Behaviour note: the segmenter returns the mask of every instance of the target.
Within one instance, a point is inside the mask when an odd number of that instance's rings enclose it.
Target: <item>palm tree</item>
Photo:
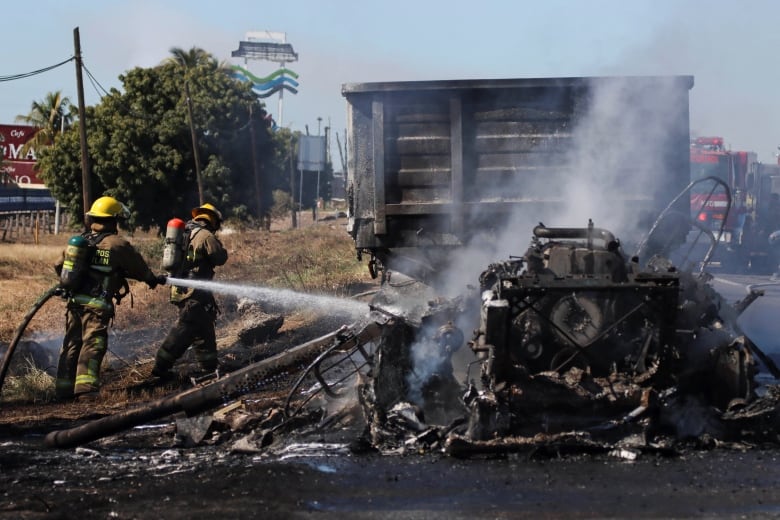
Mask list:
[[[168,60],[183,67],[186,70],[192,69],[200,65],[208,65],[216,67],[219,66],[217,60],[209,52],[197,47],[193,47],[186,51],[183,49],[178,47],[174,47],[169,50],[172,56]]]
[[[30,112],[26,115],[19,115],[15,117],[16,122],[28,124],[38,129],[32,139],[26,143],[23,149],[25,154],[30,147],[35,147],[36,150],[51,145],[55,142],[56,136],[71,126],[73,119],[69,98],[62,95],[61,91],[47,93],[42,101],[33,101]]]

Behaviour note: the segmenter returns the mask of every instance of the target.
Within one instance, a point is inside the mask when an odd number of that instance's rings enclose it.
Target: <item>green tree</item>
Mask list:
[[[44,148],[39,152],[37,165],[40,177],[51,191],[53,197],[61,203],[68,211],[71,216],[71,221],[75,223],[82,223],[84,219],[81,167],[81,149],[78,122],[58,137],[53,145]],[[88,121],[94,114],[93,107],[87,107],[85,115]],[[93,180],[92,190],[103,190],[103,186],[96,186]]]
[[[203,200],[214,203],[227,215],[245,216],[255,199],[249,124],[251,113],[256,126],[258,156],[263,164],[272,157],[274,145],[266,119],[266,113],[250,86],[233,79],[214,59],[201,59],[187,70],[173,59],[152,68],[135,68],[120,77],[124,91],[113,89],[96,107],[88,107],[87,120],[88,148],[92,162],[94,194],[111,194],[129,205],[135,224],[145,229],[163,226],[173,216],[188,217],[190,209],[200,203],[202,190]],[[41,176],[59,200],[69,205],[69,211],[78,219],[84,212],[78,199],[81,187],[77,124],[39,157]],[[191,85],[192,121],[197,133],[197,147],[193,149],[186,95],[182,95],[185,75]],[[199,190],[195,166],[195,149],[203,160],[202,186]]]

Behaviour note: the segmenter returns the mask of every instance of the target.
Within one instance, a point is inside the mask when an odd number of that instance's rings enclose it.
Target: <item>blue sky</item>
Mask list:
[[[712,0],[485,0],[481,2],[454,0],[332,1],[164,0],[39,0],[33,3],[16,2],[2,7],[0,76],[26,73],[66,60],[73,55],[73,28],[79,27],[84,64],[105,89],[122,87],[117,77],[130,68],[154,66],[169,56],[170,47],[200,47],[225,60],[242,65],[229,56],[248,31],[284,31],[300,58],[287,66],[300,75],[298,95],[284,95],[283,125],[317,132],[317,117],[340,133],[345,128],[345,104],[340,85],[351,82],[604,75],[694,75],[695,84],[690,94],[692,135],[721,135],[733,149],[754,150],[763,162],[774,162],[780,140],[780,2],[769,0],[738,1]],[[70,63],[55,70],[25,79],[0,83],[0,123],[13,123],[16,115],[27,113],[33,100],[42,99],[48,91],[61,90],[76,103],[75,67]],[[249,62],[249,69],[258,76],[268,75],[278,67],[272,62]],[[99,92],[85,76],[86,103],[98,103]],[[267,109],[278,119],[277,97],[267,99]]]

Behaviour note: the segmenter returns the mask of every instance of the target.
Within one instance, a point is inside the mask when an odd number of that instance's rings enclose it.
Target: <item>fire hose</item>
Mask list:
[[[0,395],[2,392],[2,386],[14,352],[27,326],[33,317],[48,300],[53,296],[63,294],[63,289],[58,283],[43,293],[28,311],[16,331],[15,335],[8,348],[4,356],[0,370]]]

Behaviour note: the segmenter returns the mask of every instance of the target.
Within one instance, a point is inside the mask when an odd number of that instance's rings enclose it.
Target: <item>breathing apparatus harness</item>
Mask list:
[[[90,231],[71,237],[68,242],[60,274],[60,294],[67,299],[81,299],[85,296],[99,299],[109,304],[114,300],[118,306],[124,297],[130,294],[132,307],[132,297],[127,280],[123,277],[121,286],[112,294],[107,293],[106,282],[114,273],[110,264],[110,253],[98,249],[98,244],[107,236],[115,232],[96,232]]]
[[[195,237],[200,231],[207,228],[206,224],[199,222],[195,219],[189,221],[185,224],[181,219],[175,218],[169,221],[166,228],[166,235],[163,253],[162,268],[173,278],[208,279],[213,277],[213,267],[207,258],[203,258],[192,244]],[[206,306],[207,310],[213,308],[215,312],[220,313],[215,300],[205,291],[171,285],[170,302],[178,306],[183,305],[184,301],[194,296],[198,298]]]

